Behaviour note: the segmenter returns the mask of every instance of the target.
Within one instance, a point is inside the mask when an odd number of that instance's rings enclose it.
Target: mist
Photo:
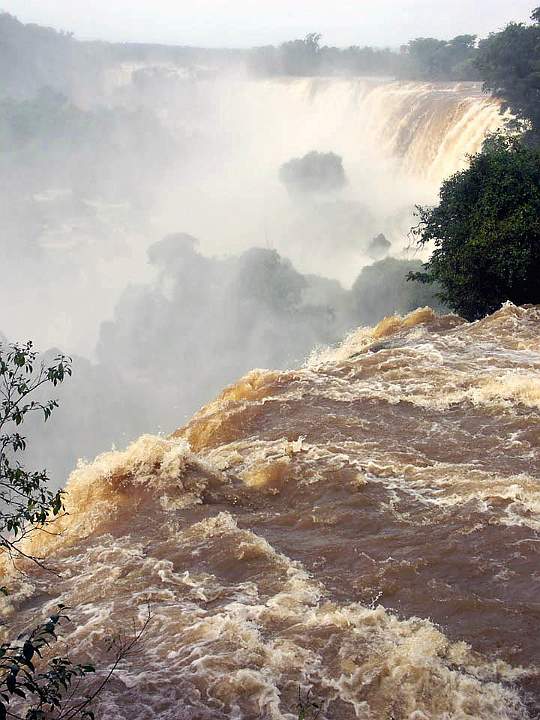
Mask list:
[[[437,81],[427,80],[412,51],[401,56],[391,51],[341,50],[322,45],[315,36],[281,46],[248,51],[83,42],[50,29],[24,25],[11,16],[1,15],[0,30],[6,59],[0,103],[0,181],[4,199],[0,212],[2,269],[0,329],[9,341],[32,339],[45,353],[60,349],[74,357],[74,376],[59,392],[60,408],[45,429],[34,427],[33,462],[47,465],[60,486],[77,460],[125,443],[144,432],[171,432],[227,384],[255,367],[289,368],[301,365],[317,346],[334,344],[359,325],[424,305],[439,306],[435,293],[405,281],[407,271],[419,269],[423,257],[409,247],[414,204],[434,202],[441,180],[466,165],[467,158],[501,122],[498,103],[482,95],[478,82],[453,80],[458,62],[464,69],[474,46],[443,43],[437,50],[446,62]]]
[[[538,594],[532,570],[538,541],[540,404],[540,222],[540,96],[535,96],[540,62],[540,9],[518,0],[438,3],[431,0],[308,2],[96,0],[8,0],[0,19],[0,542],[2,552],[0,590],[0,717],[99,720],[314,720],[539,719]]]
[[[284,0],[257,3],[256,7],[248,0],[221,2],[202,0],[189,4],[163,0],[151,5],[145,0],[117,0],[113,4],[99,0],[93,4],[93,12],[89,13],[84,0],[58,0],[54,3],[44,3],[40,0],[4,0],[3,8],[26,21],[72,30],[83,39],[99,39],[117,42],[143,42],[197,45],[211,47],[247,47],[287,41],[292,37],[302,37],[315,28],[324,32],[330,42],[339,46],[359,43],[377,46],[399,46],[413,37],[423,36],[447,38],[467,33],[485,35],[500,28],[511,20],[524,21],[528,19],[532,4],[524,0],[514,0],[511,4],[500,0],[472,2],[461,0],[444,5],[438,4],[434,13],[432,0],[389,0],[354,2],[346,0],[331,4],[323,0],[298,0],[293,4]]]

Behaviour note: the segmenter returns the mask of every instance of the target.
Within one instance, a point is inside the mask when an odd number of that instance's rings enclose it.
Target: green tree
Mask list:
[[[426,283],[439,283],[442,287],[439,296],[448,306],[470,320],[475,320],[498,309],[502,303],[509,300],[517,304],[540,303],[540,151],[526,145],[518,138],[498,135],[488,139],[482,152],[472,157],[470,167],[445,181],[441,187],[439,204],[435,207],[417,207],[420,223],[412,231],[420,246],[434,247],[432,256],[420,272],[411,272],[408,278]]]
[[[42,413],[46,422],[58,404],[56,400],[42,401],[38,399],[43,387],[50,384],[55,387],[71,375],[71,358],[59,354],[50,365],[40,362],[31,342],[24,344],[5,344],[0,339],[0,553],[2,561],[30,560],[44,567],[40,559],[26,554],[20,543],[33,532],[51,525],[63,511],[63,491],[50,491],[47,471],[28,471],[19,459],[27,446],[26,439],[18,430],[30,414]],[[121,660],[131,652],[147,626],[150,618],[132,638],[112,638],[113,659],[108,671],[93,687],[79,686],[82,679],[95,672],[91,664],[75,664],[69,658],[52,655],[49,648],[57,639],[58,626],[69,619],[60,605],[57,612],[11,641],[0,644],[0,720],[94,720],[91,704],[116,670]],[[0,591],[7,596],[8,590],[3,586]]]
[[[440,78],[442,71],[440,53],[446,44],[444,41],[432,38],[418,38],[408,43],[405,49],[406,54],[410,62],[409,72],[419,78],[431,79]]]
[[[285,185],[291,194],[325,193],[339,190],[348,184],[341,157],[333,152],[323,152],[311,151],[302,157],[289,160],[280,167],[279,174],[280,181]]]
[[[40,363],[36,366],[37,354],[33,349],[32,342],[22,345],[0,345],[0,550],[12,555],[21,554],[20,543],[30,532],[51,522],[63,509],[61,491],[53,492],[48,489],[49,478],[46,471],[28,471],[17,458],[26,448],[26,438],[19,433],[19,428],[30,413],[42,413],[46,422],[58,404],[56,400],[41,402],[35,399],[37,390],[48,383],[56,386],[71,374],[71,359],[61,355],[57,356],[51,365]]]
[[[299,39],[287,42],[280,46],[283,66],[283,70],[285,74],[299,76],[307,76],[317,74],[320,62],[320,43],[321,35],[317,33],[310,33],[303,39]]]
[[[540,7],[532,14],[533,24],[511,23],[501,32],[492,34],[486,39],[480,42],[478,54],[474,62],[484,82],[485,91],[492,93],[503,101],[502,111],[509,110],[514,117],[512,124],[517,125],[528,131],[526,141],[538,144],[540,129]]]
[[[416,309],[427,305],[437,310],[443,310],[438,298],[436,288],[427,287],[419,283],[407,283],[407,273],[418,271],[422,269],[422,264],[419,260],[414,261],[402,260],[390,257],[363,268],[352,287],[351,291],[352,313],[356,323],[372,324],[377,322],[384,317],[395,313],[404,314]]]
[[[403,64],[399,74],[403,76],[419,79],[432,80],[473,80],[478,78],[478,71],[474,66],[473,61],[477,53],[476,42],[476,35],[460,35],[449,41],[440,40],[433,38],[417,38],[411,41],[401,49]]]

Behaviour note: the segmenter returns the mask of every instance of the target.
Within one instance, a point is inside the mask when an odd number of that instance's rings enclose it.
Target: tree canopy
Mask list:
[[[416,38],[401,48],[403,63],[400,73],[401,76],[418,79],[435,80],[476,80],[480,77],[474,63],[477,52],[476,35],[462,35],[447,41],[430,38]]]
[[[41,392],[51,385],[56,388],[72,373],[72,358],[59,354],[49,363],[39,358],[31,341],[23,344],[8,344],[0,336],[0,558],[3,564],[10,559],[20,573],[15,561],[24,560],[37,564],[47,572],[52,572],[40,558],[26,552],[24,540],[36,531],[49,533],[54,530],[54,521],[64,513],[63,492],[49,490],[50,479],[46,470],[30,471],[24,467],[20,457],[27,448],[27,440],[20,432],[22,424],[33,415],[42,414],[46,422],[58,405],[58,400],[41,400]],[[0,720],[94,720],[93,701],[98,697],[121,663],[138,643],[150,621],[150,610],[147,619],[132,636],[115,636],[110,638],[111,662],[107,670],[90,685],[86,680],[95,673],[94,665],[73,663],[70,658],[53,654],[52,648],[59,638],[60,627],[69,620],[63,605],[59,605],[45,620],[38,610],[35,626],[20,633],[11,641],[4,632],[0,646]],[[0,593],[10,595],[9,588],[1,586]],[[9,586],[9,580],[4,573],[4,580]]]
[[[437,81],[452,80],[479,80],[479,75],[474,60],[478,52],[475,35],[461,35],[447,41],[433,38],[417,38],[397,50],[386,48],[363,47],[356,45],[344,48],[321,45],[321,34],[311,33],[304,38],[289,41],[277,46],[265,46],[249,50],[248,65],[255,74],[304,76],[325,75],[370,75],[391,76],[405,79]]]
[[[419,307],[428,305],[437,310],[444,310],[436,295],[437,289],[414,282],[407,282],[407,273],[421,270],[422,265],[420,261],[403,260],[390,257],[363,268],[351,290],[351,302],[354,316],[359,323],[373,323],[375,318],[379,319],[395,313],[405,314]]]
[[[37,368],[37,355],[30,342],[24,345],[5,345],[0,342],[0,555],[7,551],[10,555],[19,552],[19,542],[37,527],[42,527],[62,511],[62,493],[49,490],[49,478],[46,471],[27,471],[18,460],[18,455],[26,449],[26,439],[17,431],[28,415],[39,411],[47,421],[57,404],[55,400],[41,402],[35,398],[36,392],[43,386],[49,383],[55,387],[71,374],[71,359],[60,355],[48,366],[41,362]]]
[[[450,307],[469,320],[475,320],[498,309],[508,299],[516,304],[540,303],[540,150],[526,146],[519,137],[498,136],[489,138],[482,152],[471,158],[470,167],[445,181],[441,188],[439,205],[433,208],[418,207],[420,223],[412,231],[421,246],[434,246],[433,254],[420,272],[410,274],[410,278],[426,283],[438,282],[442,287],[440,298]]]
[[[300,158],[294,158],[282,165],[279,172],[279,178],[291,193],[298,193],[302,194],[331,192],[343,188],[347,183],[342,158],[333,152],[324,153],[312,151]]]
[[[503,103],[503,110],[509,110],[515,118],[514,124],[525,123],[528,142],[538,142],[540,130],[540,6],[532,14],[533,23],[529,25],[521,23],[510,23],[503,31],[491,34],[488,38],[480,42],[475,64],[484,82],[484,89],[502,99]]]

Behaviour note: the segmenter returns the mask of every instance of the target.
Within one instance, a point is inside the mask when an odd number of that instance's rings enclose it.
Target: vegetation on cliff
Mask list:
[[[517,138],[498,136],[486,142],[483,151],[472,158],[470,168],[443,182],[439,205],[433,208],[419,207],[420,224],[412,230],[421,246],[433,243],[434,250],[423,271],[410,274],[411,278],[427,283],[437,282],[442,285],[441,298],[447,305],[469,320],[477,319],[496,310],[508,299],[516,304],[540,303],[540,152],[525,145]]]
[[[522,23],[511,23],[501,32],[491,34],[488,38],[480,42],[475,64],[484,82],[484,89],[501,99],[503,103],[503,111],[509,110],[512,116],[510,123],[513,127],[521,127],[525,132],[525,140],[532,144],[538,144],[540,128],[540,6],[531,14],[532,23],[527,25]]]
[[[418,207],[419,224],[411,230],[419,245],[433,247],[433,253],[421,272],[409,272],[409,279],[426,283],[439,283],[441,300],[469,320],[475,320],[495,311],[507,300],[519,305],[540,303],[540,84],[538,72],[540,65],[540,7],[532,13],[532,25],[511,23],[501,32],[493,34],[480,44],[479,54],[475,61],[484,79],[484,87],[502,100],[502,112],[509,110],[508,131],[488,138],[481,152],[471,158],[469,168],[452,176],[442,184],[439,204],[435,207]]]

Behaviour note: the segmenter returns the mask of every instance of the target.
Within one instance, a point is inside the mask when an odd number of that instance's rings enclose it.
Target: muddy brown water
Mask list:
[[[97,705],[97,716],[110,719],[295,718],[298,690],[324,701],[321,718],[376,720],[438,720],[532,718],[540,707],[538,675],[539,577],[540,309],[508,306],[486,320],[470,325],[454,317],[437,318],[428,309],[355,333],[337,349],[319,353],[304,368],[289,373],[255,371],[230,388],[170,438],[143,437],[124,452],[110,453],[73,473],[69,486],[70,515],[59,523],[60,537],[39,537],[29,549],[46,555],[62,577],[56,582],[32,567],[24,582],[14,574],[11,598],[3,600],[5,621],[22,625],[38,607],[44,614],[60,600],[74,608],[66,636],[82,656],[95,657],[104,672],[109,661],[103,645],[108,635],[142,620],[148,603],[154,620],[134,656],[125,661]]]

